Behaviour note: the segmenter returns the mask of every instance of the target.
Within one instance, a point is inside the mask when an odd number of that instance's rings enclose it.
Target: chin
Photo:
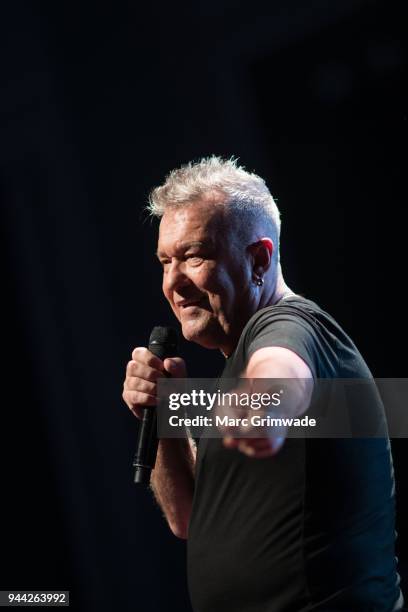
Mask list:
[[[210,332],[211,322],[207,321],[203,322],[191,320],[182,324],[182,332],[184,337],[187,341],[194,342],[206,348],[218,348],[219,344],[217,341],[216,334]]]

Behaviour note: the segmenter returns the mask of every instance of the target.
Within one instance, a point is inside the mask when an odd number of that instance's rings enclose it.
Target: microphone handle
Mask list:
[[[158,445],[157,430],[157,415],[155,407],[143,408],[142,419],[141,419],[136,451],[133,464],[135,468],[134,482],[140,484],[149,485],[151,476],[151,472],[154,467],[156,458]]]
[[[150,485],[151,472],[155,465],[158,445],[159,441],[157,437],[157,416],[156,407],[145,407],[143,410],[140,425],[136,451],[134,458],[133,465],[135,467],[134,482],[137,484]],[[162,360],[175,354],[177,347],[170,343],[162,343],[150,342],[147,349]]]

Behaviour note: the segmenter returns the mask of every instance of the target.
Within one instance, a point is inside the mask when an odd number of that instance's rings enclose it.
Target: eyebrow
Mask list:
[[[181,243],[177,250],[177,251],[184,252],[191,248],[196,247],[207,247],[212,246],[212,241],[208,240],[206,241],[199,241],[185,242]],[[164,252],[157,250],[156,255],[159,259],[166,256]]]

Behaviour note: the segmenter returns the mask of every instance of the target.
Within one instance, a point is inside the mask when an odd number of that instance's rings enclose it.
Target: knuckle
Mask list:
[[[133,389],[134,387],[134,378],[132,377],[128,377],[125,379],[124,386],[125,391],[129,391]]]
[[[135,365],[136,365],[134,360],[132,360],[128,362],[126,368],[126,372],[129,376],[131,374],[133,370]]]
[[[152,367],[157,369],[160,365],[160,361],[158,357],[157,357],[150,351],[145,347],[136,347],[133,352],[132,356],[135,361],[141,363],[146,366]]]
[[[147,380],[152,383],[156,383],[158,378],[164,377],[163,376],[163,375],[159,370],[155,369],[152,368],[147,374],[147,376],[146,380]]]
[[[149,396],[143,392],[139,390],[135,391],[132,391],[131,394],[132,403],[133,407],[140,406],[147,406],[149,403]]]
[[[160,361],[159,358],[154,355],[149,351],[148,350],[145,356],[145,362],[148,366],[157,370],[160,365]]]
[[[124,391],[122,394],[122,398],[126,405],[131,409],[132,409],[133,405],[130,399],[130,396],[128,391]]]
[[[148,349],[145,347],[138,346],[140,347],[136,347],[132,352],[132,360],[136,361],[139,360],[143,360],[143,356],[148,352]]]
[[[132,407],[133,408],[141,404],[140,399],[139,392],[134,390],[132,390],[128,392],[128,394],[129,400]]]
[[[153,381],[154,382],[148,381],[141,381],[140,388],[140,390],[151,395],[155,395],[157,390],[157,384]]]

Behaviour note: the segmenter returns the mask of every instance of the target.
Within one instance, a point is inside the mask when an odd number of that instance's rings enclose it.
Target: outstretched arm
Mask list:
[[[250,379],[292,379],[290,401],[283,403],[284,417],[296,417],[304,413],[309,408],[313,390],[313,377],[309,366],[295,352],[283,347],[274,346],[259,349],[251,356],[243,377]],[[224,439],[224,446],[237,449],[250,457],[261,458],[272,456],[278,452],[284,443],[285,436],[280,432],[279,436],[267,436],[260,438],[235,438],[227,435]]]

